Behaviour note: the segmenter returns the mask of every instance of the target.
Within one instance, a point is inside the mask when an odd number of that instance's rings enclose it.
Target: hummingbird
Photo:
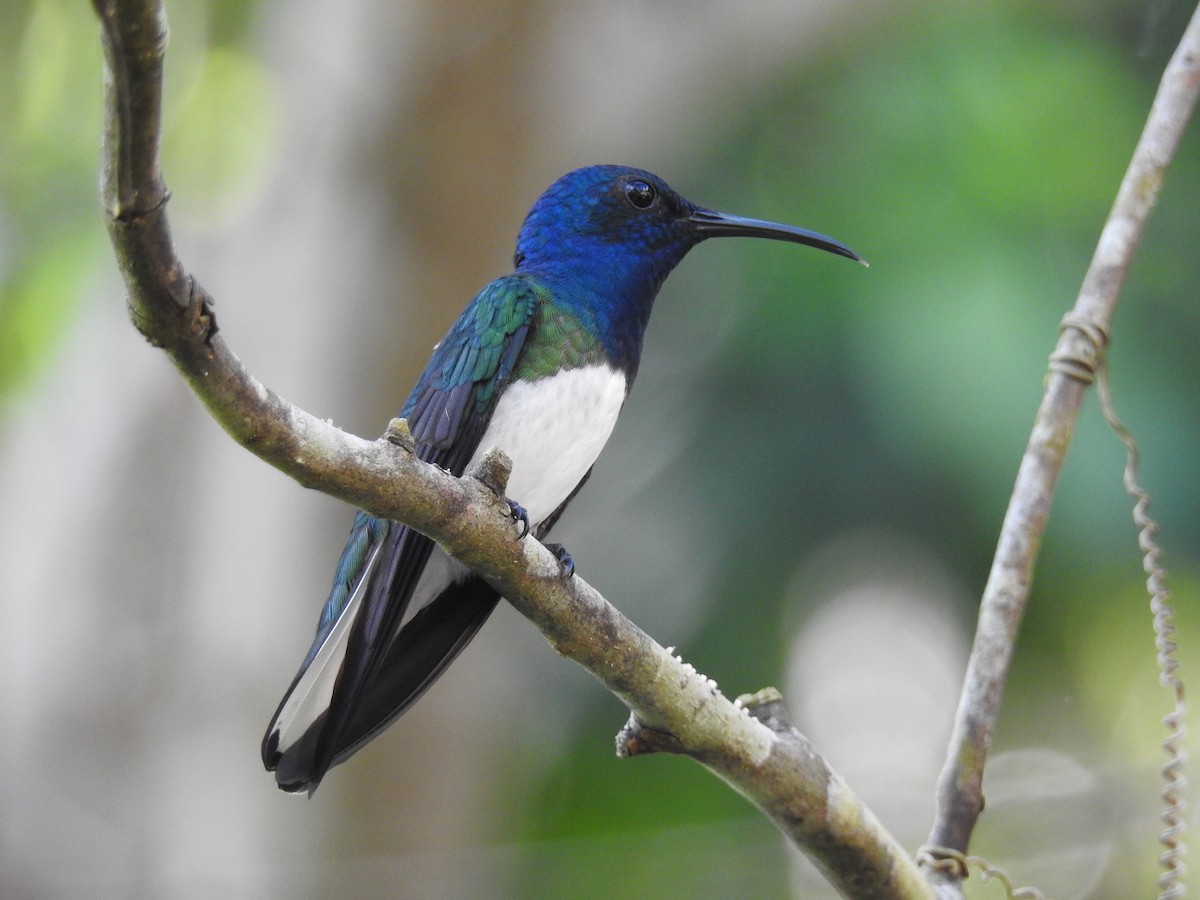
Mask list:
[[[624,166],[600,165],[573,170],[553,183],[534,204],[518,233],[513,273],[490,282],[472,300],[440,343],[402,409],[420,458],[460,476],[490,448],[499,446],[513,461],[507,501],[521,534],[544,538],[587,479],[618,418],[638,370],[644,335],[656,295],[667,276],[694,246],[712,237],[747,236],[804,244],[864,263],[844,244],[810,230],[717,212],[690,203],[652,173]],[[345,761],[414,704],[473,638],[500,600],[497,591],[429,539],[403,524],[357,511],[310,648],[269,725],[262,744],[262,759],[283,791],[313,793],[330,767]],[[566,579],[574,574],[574,560],[562,546],[548,543]]]

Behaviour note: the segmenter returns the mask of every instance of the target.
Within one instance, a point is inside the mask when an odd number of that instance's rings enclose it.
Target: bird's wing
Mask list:
[[[284,790],[314,790],[327,768],[349,756],[416,700],[474,634],[495,605],[496,594],[475,584],[462,596],[445,595],[457,572],[426,572],[434,542],[399,523],[378,519],[359,511],[338,564],[331,593],[323,609],[314,642],[268,728],[262,747],[264,763]],[[403,409],[420,457],[460,475],[478,447],[500,393],[513,374],[543,298],[539,289],[524,278],[512,276],[492,282],[474,299],[441,342]],[[404,621],[415,593],[420,604],[429,604]],[[396,665],[397,653],[387,653],[392,644],[403,646],[405,663]],[[386,656],[388,676],[375,683]],[[458,566],[436,550],[441,563]]]

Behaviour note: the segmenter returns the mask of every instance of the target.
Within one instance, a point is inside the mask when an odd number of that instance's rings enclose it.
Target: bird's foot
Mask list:
[[[554,543],[548,543],[544,545],[553,554],[560,564],[560,575],[563,580],[568,580],[575,574],[575,565],[572,556],[562,544]]]
[[[530,524],[527,511],[524,507],[512,500],[505,498],[510,510],[510,514],[513,520],[521,525],[521,532],[517,540],[525,537],[530,532]]]

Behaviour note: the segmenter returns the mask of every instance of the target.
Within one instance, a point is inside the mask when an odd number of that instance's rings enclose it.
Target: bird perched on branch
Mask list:
[[[459,475],[494,445],[513,460],[507,491],[513,516],[541,540],[586,480],[612,431],[638,369],[644,334],[655,298],[665,278],[694,246],[711,237],[750,236],[805,244],[862,262],[856,253],[833,239],[799,228],[719,213],[693,205],[649,172],[609,164],[570,171],[548,188],[528,214],[518,236],[513,273],[489,283],[470,303],[441,342],[403,408],[419,457]],[[262,746],[263,762],[285,792],[314,791],[330,767],[344,761],[415,703],[480,629],[500,598],[490,586],[419,533],[398,522],[379,519],[360,511],[355,517],[310,649],[268,727]],[[551,545],[567,578],[574,572],[571,556],[560,546]]]

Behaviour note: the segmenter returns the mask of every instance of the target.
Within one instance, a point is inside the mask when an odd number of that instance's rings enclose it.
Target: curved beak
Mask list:
[[[732,236],[758,237],[798,243],[824,250],[856,261],[865,266],[869,264],[852,250],[840,242],[819,233],[791,226],[716,212],[698,207],[688,217],[702,240],[711,237]]]

